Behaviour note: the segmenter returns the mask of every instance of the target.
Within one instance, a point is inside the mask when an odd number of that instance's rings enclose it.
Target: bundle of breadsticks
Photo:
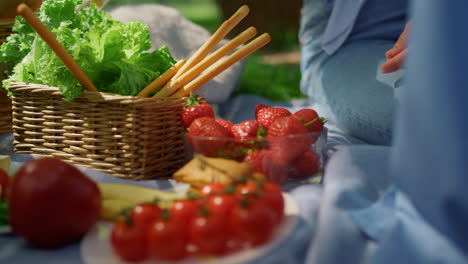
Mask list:
[[[253,27],[249,28],[210,54],[210,53],[219,43],[249,12],[248,6],[244,5],[230,18],[224,22],[210,38],[187,60],[180,60],[175,65],[160,76],[137,95],[143,97],[148,97],[156,92],[153,98],[170,97],[182,97],[187,96],[224,71],[247,56],[270,42],[271,38],[268,33],[263,34],[239,48],[234,52],[232,52],[257,34],[257,30]]]

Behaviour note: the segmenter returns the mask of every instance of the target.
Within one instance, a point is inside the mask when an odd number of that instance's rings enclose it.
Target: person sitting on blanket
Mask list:
[[[389,145],[391,142],[395,108],[398,103],[399,80],[402,74],[400,70],[406,52],[404,44],[407,30],[403,33],[407,20],[407,10],[408,0],[367,0],[359,1],[337,0],[305,0],[302,11],[300,37],[301,47],[301,69],[302,75],[301,90],[314,100],[314,107],[344,132],[367,143],[383,145]]]

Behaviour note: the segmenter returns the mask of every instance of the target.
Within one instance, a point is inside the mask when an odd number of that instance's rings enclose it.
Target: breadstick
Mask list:
[[[97,91],[95,86],[69,53],[65,49],[58,41],[55,37],[35,15],[28,5],[23,3],[17,6],[17,13],[23,17],[54,52],[70,71],[85,89],[91,91]]]
[[[181,69],[173,78],[176,79],[199,62],[220,42],[240,21],[247,16],[250,10],[247,5],[244,5],[230,18],[223,23],[217,30],[190,58],[187,62]]]
[[[269,33],[265,33],[258,37],[249,43],[220,62],[188,84],[170,97],[181,97],[186,96],[195,91],[199,88],[204,84],[209,81],[228,68],[237,62],[241,60],[250,54],[269,43],[271,40]]]
[[[169,81],[185,63],[187,61],[183,60],[181,60],[178,62],[165,72],[162,74],[151,83],[145,88],[137,94],[137,96],[146,97],[148,97],[150,93],[154,91]]]

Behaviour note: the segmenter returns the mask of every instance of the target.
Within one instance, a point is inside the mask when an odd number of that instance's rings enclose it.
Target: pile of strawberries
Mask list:
[[[212,157],[221,157],[243,161],[248,163],[253,167],[254,171],[262,173],[271,181],[279,184],[283,183],[289,178],[301,178],[314,175],[319,171],[319,165],[317,157],[311,150],[312,145],[317,141],[324,127],[325,119],[320,117],[315,110],[306,108],[293,113],[284,108],[267,106],[262,104],[257,105],[255,111],[255,120],[248,120],[237,124],[221,119],[215,119],[215,115],[211,105],[204,103],[199,103],[195,100],[183,110],[182,119],[184,126],[188,131],[187,140],[195,153],[201,154]]]

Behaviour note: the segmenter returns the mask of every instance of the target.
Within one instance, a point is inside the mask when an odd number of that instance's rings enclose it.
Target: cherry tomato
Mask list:
[[[6,171],[0,168],[0,199],[2,198],[6,198],[7,196],[8,191],[10,182],[10,179]]]
[[[206,202],[207,210],[213,214],[219,215],[225,218],[229,217],[232,211],[232,210],[237,204],[239,200],[238,199],[235,195],[227,194],[220,194],[216,195],[213,195],[207,198]]]
[[[258,186],[258,183],[253,181],[249,181],[249,182],[237,186],[236,191],[239,194],[245,196],[253,195],[254,196],[256,195],[260,195],[260,190]]]
[[[255,246],[260,245],[268,241],[272,236],[274,225],[274,214],[270,208],[266,207],[264,202],[260,199],[255,198],[247,200],[247,205],[242,204],[245,200],[241,202],[242,203],[233,209],[231,217],[229,219],[229,227],[231,231],[237,238],[251,246]]]
[[[173,220],[177,220],[182,222],[187,225],[188,225],[193,218],[197,215],[201,207],[201,203],[200,200],[192,199],[187,199],[183,200],[175,200],[170,208],[170,215]]]
[[[158,205],[146,204],[140,204],[142,205],[138,205],[132,209],[131,215],[133,223],[136,227],[140,228],[140,227],[146,230],[149,225],[154,221],[159,219],[161,215],[162,210],[161,209]]]
[[[220,183],[209,183],[205,185],[200,189],[200,195],[203,196],[208,196],[216,194],[222,193],[226,190],[226,186],[224,184]]]
[[[263,187],[263,194],[262,198],[268,207],[271,208],[275,215],[275,221],[278,225],[281,222],[284,216],[284,199],[281,188],[276,184],[272,183],[265,183]]]
[[[166,220],[158,220],[149,225],[147,232],[148,252],[149,256],[155,259],[171,261],[181,260],[187,256],[186,250],[188,238],[187,227],[184,223],[173,218]]]
[[[225,250],[227,236],[226,231],[226,224],[225,219],[223,216],[212,213],[206,216],[198,216],[193,219],[189,227],[189,239],[190,243],[194,245],[199,255],[220,255]]]
[[[124,221],[118,221],[114,226],[111,235],[111,244],[115,253],[122,259],[126,261],[132,262],[136,262],[143,261],[147,258],[146,249],[146,241],[145,234],[144,230],[133,225],[129,225]]]

